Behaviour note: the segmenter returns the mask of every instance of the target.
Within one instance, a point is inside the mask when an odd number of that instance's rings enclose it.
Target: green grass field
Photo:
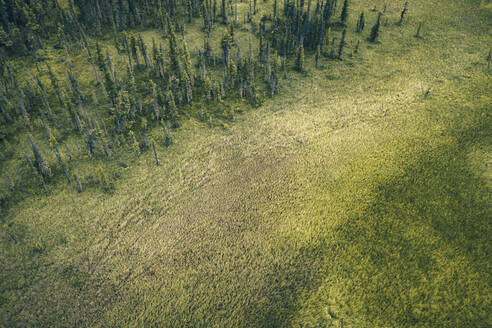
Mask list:
[[[12,207],[0,232],[0,327],[490,327],[492,323],[492,269],[490,260],[492,228],[492,82],[485,58],[492,43],[492,9],[489,2],[470,0],[410,1],[408,19],[401,27],[395,25],[404,1],[387,2],[387,18],[378,44],[370,44],[353,31],[357,13],[365,9],[369,26],[385,1],[351,1],[347,54],[351,53],[358,39],[362,41],[359,52],[339,63],[323,58],[317,70],[311,54],[307,53],[308,76],[288,70],[280,93],[256,109],[245,110],[226,124],[207,124],[191,116],[173,135],[173,146],[158,148],[162,165],[156,167],[150,150],[136,161],[132,152],[120,155],[127,159],[128,169],[111,162],[102,163],[116,177],[112,194],[91,187],[82,193],[62,183],[50,196],[28,197]],[[93,174],[89,160],[80,162],[77,170],[83,178]],[[421,38],[414,37],[419,22],[425,22]],[[189,27],[190,40],[199,31]],[[145,31],[149,43],[155,31]]]

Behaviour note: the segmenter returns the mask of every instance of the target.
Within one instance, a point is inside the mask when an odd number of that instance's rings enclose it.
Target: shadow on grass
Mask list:
[[[339,324],[390,327],[429,326],[450,327],[486,327],[489,319],[487,314],[491,307],[490,292],[490,264],[488,259],[492,250],[489,237],[492,233],[492,204],[485,179],[471,169],[467,157],[471,146],[490,141],[490,120],[480,118],[470,123],[466,129],[450,129],[444,141],[435,140],[434,146],[422,143],[404,155],[395,176],[385,179],[384,172],[373,172],[362,163],[355,174],[365,175],[371,182],[370,202],[360,210],[349,211],[334,233],[336,242],[330,241],[334,232],[324,231],[311,249],[298,249],[294,263],[286,261],[276,278],[283,283],[272,282],[279,291],[276,298],[271,298],[270,311],[259,326],[283,326],[290,317],[289,325],[311,327]],[[334,305],[332,298],[333,288],[339,291]],[[350,184],[352,177],[342,183]],[[322,315],[323,310],[330,315]]]

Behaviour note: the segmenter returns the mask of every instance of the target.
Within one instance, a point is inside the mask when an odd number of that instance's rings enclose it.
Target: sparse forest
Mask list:
[[[486,327],[491,306],[487,259],[491,245],[487,237],[490,232],[490,97],[492,5],[489,1],[437,1],[269,0],[0,0],[0,327],[100,326],[361,327]],[[428,13],[440,11],[438,19]]]
[[[1,113],[2,163],[15,166],[15,170],[7,176],[10,188],[2,194],[2,210],[7,211],[11,200],[43,190],[49,195],[52,182],[63,179],[82,192],[85,184],[100,184],[106,191],[109,178],[97,161],[119,159],[119,153],[134,150],[136,161],[141,155],[148,156],[152,144],[171,146],[173,131],[179,128],[181,121],[192,116],[212,124],[223,124],[234,119],[235,112],[259,107],[266,97],[274,97],[282,86],[286,70],[292,69],[307,74],[303,58],[308,55],[334,60],[355,55],[360,42],[377,42],[382,14],[378,15],[369,37],[358,36],[358,46],[343,53],[347,44],[346,33],[349,12],[349,1],[289,1],[257,4],[255,0],[241,4],[243,10],[238,14],[238,1],[89,1],[45,1],[33,6],[28,2],[2,0],[1,61]],[[82,183],[76,172],[76,161],[94,158],[94,167],[101,167],[93,180]],[[189,46],[184,33],[188,24],[199,34]],[[156,31],[150,42],[142,37],[142,28]],[[364,17],[362,13],[355,29],[360,35],[364,30]],[[160,154],[152,147],[157,164]],[[402,24],[407,3],[398,23]],[[159,135],[150,134],[157,129],[162,130]]]

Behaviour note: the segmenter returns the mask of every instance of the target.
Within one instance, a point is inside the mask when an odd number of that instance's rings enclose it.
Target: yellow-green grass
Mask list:
[[[79,195],[68,186],[50,196],[26,199],[12,210],[0,239],[1,286],[0,322],[7,326],[108,326],[317,327],[484,327],[491,325],[490,239],[492,210],[490,195],[490,145],[492,87],[484,59],[490,41],[491,16],[478,1],[413,1],[407,22],[400,28],[392,25],[403,3],[390,4],[387,10],[391,25],[384,27],[380,45],[363,44],[360,53],[340,63],[322,59],[322,68],[316,71],[309,59],[310,74],[306,77],[290,72],[280,94],[260,107],[238,116],[224,128],[210,127],[192,118],[173,134],[174,144],[169,148],[158,148],[162,166],[155,167],[151,152],[136,161],[132,153],[126,154],[128,169],[115,168],[120,176],[113,195],[92,188]],[[352,1],[353,9],[366,7],[369,28],[375,16],[362,1]],[[412,38],[419,20],[425,21],[423,39]],[[77,167],[82,176],[93,174],[88,162]],[[349,31],[349,40],[354,46],[357,35]],[[20,242],[14,244],[8,234],[15,235]],[[373,2],[381,9],[383,1]]]

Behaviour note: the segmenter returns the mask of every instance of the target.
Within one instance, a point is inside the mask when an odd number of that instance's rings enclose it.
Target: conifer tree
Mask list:
[[[317,69],[319,65],[319,61],[321,54],[321,48],[319,44],[318,44],[316,48],[315,57],[315,66]]]
[[[331,18],[335,9],[335,1],[333,0],[326,0],[325,2],[325,6],[323,10],[323,16],[322,18],[325,25],[327,26],[327,25]]]
[[[68,169],[64,163],[60,153],[58,149],[58,142],[54,136],[55,135],[51,134],[49,139],[50,141],[50,145],[57,159],[57,161],[59,165],[63,171],[64,175],[67,180],[68,184],[69,183],[71,182],[70,177],[68,170]]]
[[[28,136],[28,141],[34,157],[34,167],[43,178],[47,178],[47,177],[51,176],[51,170],[48,164],[37,147],[34,143],[31,136],[29,134]]]
[[[37,172],[36,171],[29,156],[23,151],[22,150],[20,151],[23,156],[24,162],[29,168],[30,169],[30,173],[33,175]]]
[[[154,70],[158,73],[159,76],[159,66],[160,58],[159,49],[158,49],[154,38],[152,38],[152,58],[153,66]]]
[[[272,65],[271,54],[270,43],[267,42],[267,44],[265,54],[265,66],[264,64],[265,72],[265,76],[264,78],[265,82],[269,82],[272,72]]]
[[[486,56],[487,66],[489,70],[490,68],[490,63],[492,60],[492,48],[490,51],[489,49],[488,55]]]
[[[124,5],[123,0],[118,0],[118,28],[120,32],[126,29],[126,10],[124,7]]]
[[[97,173],[99,181],[98,181],[102,188],[105,192],[109,192],[112,188],[112,184],[110,181],[108,176],[106,172],[101,164],[99,164],[97,168]]]
[[[79,132],[82,132],[82,123],[78,114],[76,110],[74,109],[73,104],[69,99],[66,104],[66,108],[69,114],[71,119],[72,127]]]
[[[403,23],[404,17],[408,9],[408,2],[405,2],[404,7],[400,15],[400,19],[398,23],[396,24],[401,25]]]
[[[91,157],[94,155],[95,147],[95,134],[93,130],[90,130],[87,134],[87,138],[86,140],[89,157]]]
[[[28,142],[32,151],[34,158],[34,163],[33,165],[36,170],[38,173],[42,183],[42,185],[46,193],[48,194],[48,192],[45,181],[50,175],[51,177],[51,170],[48,164],[37,147],[34,143],[30,135],[28,135]]]
[[[212,20],[214,23],[217,22],[217,1],[215,0],[213,0],[212,19]]]
[[[345,0],[343,6],[341,14],[341,21],[344,25],[346,23],[348,16],[348,0]]]
[[[358,53],[359,51],[360,44],[360,40],[358,40],[354,50],[354,53]]]
[[[173,122],[173,128],[178,128],[179,126],[179,124],[177,120],[178,119],[177,115],[176,106],[174,98],[174,96],[171,91],[168,91],[166,97],[167,104],[168,110],[168,117],[169,115]]]
[[[420,35],[423,24],[422,22],[419,22],[415,36],[416,38],[420,38]]]
[[[103,56],[102,51],[98,42],[96,42],[96,56],[95,60],[96,64],[100,70],[104,72],[104,71],[106,68],[106,62]]]
[[[192,22],[192,18],[193,10],[192,1],[190,0],[186,0],[187,12],[188,23],[190,23]]]
[[[182,53],[183,53],[182,57],[184,65],[185,71],[188,77],[191,84],[192,86],[194,83],[194,71],[192,63],[190,54],[188,50],[186,41],[184,39],[183,42],[183,49]]]
[[[278,74],[282,64],[281,61],[280,57],[276,53],[274,56],[272,74],[271,73],[270,84],[271,96],[273,97],[274,94],[278,92],[279,87],[278,86]]]
[[[130,142],[132,147],[135,152],[137,158],[140,158],[140,147],[135,135],[135,134],[131,129],[128,133],[128,134],[130,138]]]
[[[248,57],[248,61],[249,65],[252,65],[253,61],[253,47],[252,42],[251,35],[252,34],[248,33],[248,47],[249,53],[248,51],[249,56]]]
[[[112,69],[112,62],[108,51],[106,51],[106,60],[102,55],[99,47],[96,43],[96,53],[97,55],[96,60],[99,67],[103,72],[105,89],[110,99],[114,105],[116,101],[117,93],[116,84],[114,79],[114,75]]]
[[[61,90],[58,83],[58,80],[51,69],[50,65],[46,62],[46,65],[51,84],[61,105],[63,106],[63,102],[61,94]]]
[[[83,190],[81,182],[78,176],[79,175],[74,175],[74,179],[76,184],[76,186],[78,193],[82,193]]]
[[[233,24],[237,26],[239,24],[238,19],[238,10],[237,12],[238,7],[237,0],[235,1],[234,10],[234,20]]]
[[[230,56],[230,50],[234,41],[232,39],[227,28],[226,29],[222,38],[221,42],[221,46],[223,53],[223,59],[224,67],[228,68]]]
[[[204,24],[204,30],[208,32],[212,29],[211,19],[209,16],[208,10],[207,7],[205,0],[203,3],[202,1],[202,13]]]
[[[193,99],[193,87],[188,74],[186,73],[184,74],[183,75],[182,80],[181,82],[184,94],[185,94],[186,100],[187,103],[191,103]]]
[[[167,20],[169,36],[169,58],[170,56],[169,65],[169,71],[177,75],[180,79],[182,72],[181,64],[179,58],[180,56],[175,33],[174,27],[171,23],[169,16],[167,16]]]
[[[357,22],[356,31],[357,33],[361,33],[364,29],[365,23],[364,11],[363,13],[362,11]]]
[[[110,73],[114,83],[116,84],[117,82],[116,71],[115,71],[113,63],[111,57],[110,57],[108,49],[106,49],[106,59],[107,67]]]
[[[151,65],[147,52],[147,48],[145,42],[144,42],[142,37],[140,33],[138,36],[139,40],[138,41],[138,46],[144,60],[146,67],[150,69]]]
[[[94,61],[94,59],[90,51],[88,46],[86,46],[85,49],[88,56],[87,60],[91,65],[97,84],[101,84],[101,81],[97,70]]]
[[[379,35],[379,31],[380,27],[382,14],[380,13],[379,12],[375,25],[372,27],[371,32],[369,39],[369,41],[374,42],[375,42]]]
[[[134,59],[137,66],[139,65],[139,58],[137,48],[137,43],[135,38],[134,35],[131,35],[130,40],[130,46],[133,59]]]
[[[155,83],[151,80],[149,82],[151,86],[152,90],[153,108],[156,120],[159,121],[160,121],[160,110],[158,102],[157,91],[157,87]]]
[[[338,51],[338,59],[341,60],[342,60],[343,50],[345,45],[346,29],[344,29],[342,33],[341,39]]]
[[[165,72],[164,62],[164,58],[162,44],[159,45],[159,50],[156,49],[156,52],[154,56],[154,68],[157,73],[158,76],[162,78],[164,78]]]
[[[69,84],[72,90],[74,97],[77,101],[78,104],[80,104],[84,98],[84,96],[81,91],[79,85],[78,81],[73,73],[72,69],[72,65],[69,61],[67,64],[67,71],[66,69],[68,80],[69,80]]]
[[[304,48],[302,42],[298,48],[296,60],[295,69],[299,72],[303,72],[304,70]]]
[[[169,135],[170,135],[169,130],[168,123],[165,121],[161,120],[161,127],[163,131],[164,137],[164,143],[165,147],[169,147],[172,143],[172,141]]]
[[[221,2],[220,15],[222,19],[222,23],[225,25],[228,25],[227,11],[226,8],[226,0],[222,0]]]
[[[154,140],[151,141],[154,154],[155,161],[157,166],[161,165],[160,164],[156,149]]]
[[[205,97],[205,101],[207,104],[212,100],[213,90],[213,86],[212,82],[208,76],[206,76],[204,80]]]

